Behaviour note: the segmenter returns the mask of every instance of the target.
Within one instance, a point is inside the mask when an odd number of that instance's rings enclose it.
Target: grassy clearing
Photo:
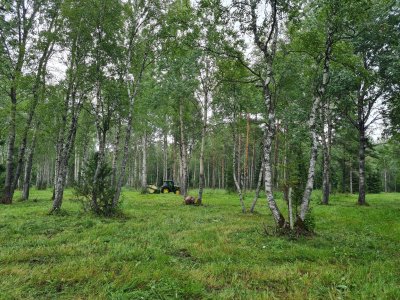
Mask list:
[[[144,195],[129,191],[125,192],[123,206],[125,218],[107,219],[82,214],[80,204],[72,200],[70,190],[63,206],[64,214],[56,216],[46,215],[50,207],[50,191],[32,191],[32,201],[0,207],[0,299],[232,299],[400,299],[400,194],[381,194],[368,196],[369,207],[357,207],[355,196],[334,195],[330,206],[312,205],[316,221],[317,236],[296,240],[262,235],[262,222],[272,226],[272,220],[262,197],[255,215],[241,215],[237,196],[220,191],[206,191],[204,207],[183,206],[181,197],[174,195]]]

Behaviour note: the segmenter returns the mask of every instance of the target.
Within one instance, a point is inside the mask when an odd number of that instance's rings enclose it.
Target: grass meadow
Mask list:
[[[242,214],[237,195],[218,190],[206,190],[203,207],[183,206],[182,197],[173,194],[145,195],[135,191],[125,191],[122,204],[123,216],[116,218],[100,218],[83,212],[81,203],[75,200],[71,190],[67,191],[61,215],[49,215],[51,191],[32,190],[30,201],[0,207],[0,299],[400,299],[400,194],[367,195],[368,207],[357,207],[355,195],[333,195],[329,206],[318,205],[320,195],[315,191],[312,207],[316,225],[314,237],[291,238],[264,234],[264,226],[273,226],[273,221],[263,196],[259,201],[255,214]],[[246,204],[250,206],[251,198],[249,194]],[[278,200],[283,208],[284,201]]]

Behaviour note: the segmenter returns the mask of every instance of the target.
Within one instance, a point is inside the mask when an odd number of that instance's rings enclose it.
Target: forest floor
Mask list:
[[[174,195],[142,195],[138,192],[124,191],[123,217],[109,219],[83,214],[80,202],[73,200],[72,191],[67,192],[62,215],[49,215],[51,191],[33,191],[29,202],[16,202],[10,206],[0,206],[0,299],[400,299],[400,194],[387,194],[367,195],[368,207],[355,206],[356,196],[333,194],[330,206],[317,205],[319,194],[314,192],[313,209],[316,226],[316,236],[296,239],[264,235],[264,225],[273,226],[272,218],[265,205],[265,199],[261,198],[255,214],[241,214],[238,196],[221,191],[207,190],[204,196],[205,206],[199,207],[182,205],[182,197]],[[249,195],[247,202],[248,207],[252,199]],[[278,203],[283,207],[283,200]]]

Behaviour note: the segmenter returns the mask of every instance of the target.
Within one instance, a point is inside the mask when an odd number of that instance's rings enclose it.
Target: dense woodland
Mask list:
[[[64,189],[72,187],[88,198],[94,211],[100,211],[104,200],[110,209],[118,207],[122,189],[128,187],[145,191],[147,184],[160,185],[164,179],[172,179],[180,185],[183,196],[195,188],[200,205],[204,188],[231,190],[234,201],[241,201],[243,212],[253,210],[260,190],[265,192],[267,204],[278,227],[301,225],[306,221],[312,189],[322,189],[321,203],[329,204],[331,193],[358,193],[358,204],[366,205],[366,193],[397,192],[400,188],[400,101],[399,97],[400,63],[400,3],[396,0],[319,0],[315,1],[261,0],[226,1],[218,0],[126,0],[0,0],[0,142],[1,202],[8,205],[17,200],[14,191],[22,189],[22,199],[28,201],[30,188],[52,189],[54,195],[48,209],[55,213],[62,208]],[[285,217],[278,207],[274,195],[278,190],[296,211]],[[256,190],[253,207],[246,207],[243,200],[249,190]]]

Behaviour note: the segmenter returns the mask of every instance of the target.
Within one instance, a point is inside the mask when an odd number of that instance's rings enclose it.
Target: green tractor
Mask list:
[[[165,180],[162,186],[159,189],[157,186],[153,185],[149,185],[147,188],[148,192],[152,194],[155,193],[171,193],[171,192],[177,195],[181,194],[180,193],[180,187],[175,185],[173,180]]]

